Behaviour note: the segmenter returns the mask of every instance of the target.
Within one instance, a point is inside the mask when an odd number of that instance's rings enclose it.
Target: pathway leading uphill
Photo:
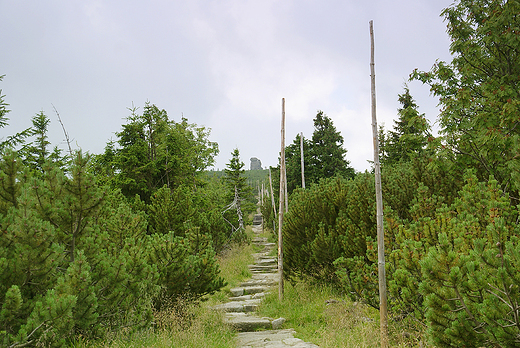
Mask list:
[[[234,327],[238,331],[237,340],[239,348],[258,348],[262,347],[277,348],[319,348],[318,346],[294,337],[295,330],[291,329],[282,329],[285,319],[281,318],[275,319],[257,316],[255,312],[265,295],[274,287],[278,285],[277,258],[269,255],[277,244],[267,242],[267,238],[257,236],[262,233],[262,215],[256,214],[253,224],[253,231],[256,236],[253,240],[254,244],[262,248],[261,252],[254,254],[255,265],[248,265],[252,273],[251,279],[230,290],[229,302],[217,306],[217,308],[225,311],[225,321]]]

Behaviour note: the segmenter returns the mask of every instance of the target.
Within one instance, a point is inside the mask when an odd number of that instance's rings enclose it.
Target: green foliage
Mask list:
[[[314,119],[314,131],[311,140],[303,139],[304,157],[304,170],[306,186],[309,186],[314,183],[318,183],[320,179],[341,176],[345,178],[353,178],[355,174],[354,169],[350,166],[350,162],[345,157],[347,150],[343,149],[344,140],[340,132],[336,130],[332,120],[321,111],[319,111]],[[301,168],[301,135],[298,134],[291,145],[286,147],[285,153],[287,184],[287,190],[289,195],[297,188],[302,187]],[[273,172],[273,189],[276,193],[279,188],[279,172]]]
[[[416,103],[411,95],[407,86],[405,86],[405,92],[399,95],[399,101],[402,106],[398,111],[399,120],[394,121],[394,129],[386,134],[380,134],[380,160],[383,165],[394,164],[403,161],[410,161],[413,156],[418,156],[425,155],[426,147],[429,139],[431,140],[430,128],[424,114],[419,114]]]
[[[484,180],[492,174],[499,182],[504,190],[514,197],[518,197],[519,170],[517,158],[520,151],[518,120],[520,101],[520,66],[516,63],[520,53],[520,22],[518,16],[520,5],[519,1],[477,0],[479,1],[461,0],[443,11],[452,42],[450,49],[453,56],[451,63],[437,62],[430,72],[414,71],[410,77],[430,85],[432,93],[440,98],[441,112],[439,120],[443,136],[442,145],[445,152],[451,153],[457,165],[463,168],[476,168],[479,180]]]
[[[478,183],[475,176],[471,176],[460,197],[452,208],[458,213],[451,218],[450,228],[444,233],[439,234],[439,244],[429,250],[428,255],[420,262],[424,279],[419,289],[425,297],[426,315],[432,340],[437,344],[444,347],[459,346],[514,346],[518,344],[518,321],[512,309],[519,300],[518,277],[516,270],[519,264],[517,240],[518,230],[516,222],[519,212],[509,204],[509,199],[498,187],[497,181],[491,180],[487,183]]]
[[[12,149],[17,146],[25,144],[25,139],[31,135],[31,129],[27,129],[13,135],[9,136],[4,140],[0,140],[0,153],[4,152],[7,149]],[[2,91],[0,88],[0,128],[4,128],[8,125],[8,121],[7,114],[11,111],[6,108],[10,105],[5,102],[5,95],[2,95]],[[0,80],[1,82],[6,75],[0,75]]]
[[[360,174],[353,181],[338,177],[323,180],[305,190],[296,190],[291,197],[290,211],[284,216],[283,234],[284,238],[284,271],[289,278],[304,275],[327,281],[335,278],[333,262],[341,256],[353,257],[365,254],[366,248],[365,237],[375,235],[375,217],[368,209],[359,207],[372,206],[375,210],[375,195],[371,193],[375,190],[369,174]]]
[[[252,191],[252,187],[247,184],[245,175],[244,164],[240,159],[240,154],[238,148],[235,148],[232,153],[232,157],[225,170],[225,175],[223,178],[223,182],[226,187],[226,195],[225,193],[226,202],[231,205],[227,207],[224,217],[229,223],[233,225],[232,230],[238,232],[237,236],[233,237],[240,239],[245,238],[244,231],[244,219],[255,210],[255,205],[256,201]]]
[[[206,235],[201,234],[197,228],[188,232],[185,237],[176,236],[172,233],[163,235],[157,234],[149,237],[153,251],[150,255],[150,259],[152,263],[158,266],[159,272],[159,283],[163,288],[162,296],[156,300],[156,307],[159,309],[171,300],[177,296],[187,294],[191,297],[198,297],[215,292],[226,285],[223,278],[219,277],[220,270],[215,258],[215,254],[211,245],[211,239]]]
[[[292,144],[288,145],[285,149],[286,168],[287,184],[287,189],[290,194],[297,188],[302,188],[301,161],[301,135],[297,134]],[[311,151],[312,145],[311,140],[303,138],[304,162],[304,171],[307,185],[314,181],[311,173],[305,173],[305,171],[310,170],[311,166]],[[279,177],[278,173],[277,177]]]
[[[22,161],[12,153],[4,156],[1,176],[5,181],[2,203],[5,213],[1,216],[0,261],[0,329],[2,342],[8,345],[65,345],[74,334],[90,337],[101,336],[123,327],[138,328],[146,326],[151,322],[154,306],[163,295],[177,296],[187,291],[193,299],[217,290],[224,286],[216,261],[211,236],[202,235],[198,227],[183,229],[182,243],[177,245],[175,257],[170,257],[166,263],[156,261],[153,242],[170,235],[170,231],[147,236],[147,216],[144,211],[134,211],[120,190],[110,190],[99,186],[90,170],[90,157],[77,152],[66,176],[57,164],[49,161],[44,164],[42,173],[28,177],[19,169]],[[197,211],[206,230],[216,226],[214,210]],[[190,279],[183,284],[168,274],[180,274]],[[167,189],[159,192],[157,196],[176,201],[165,194],[171,192]],[[178,189],[182,197],[189,197],[188,193]]]
[[[312,146],[309,151],[311,156],[309,165],[308,175],[310,183],[314,182],[318,182],[320,178],[329,178],[338,175],[351,179],[354,175],[354,170],[350,165],[349,161],[345,159],[346,151],[343,147],[344,140],[340,133],[335,128],[331,119],[321,111],[319,111],[314,119],[314,130],[312,138]]]
[[[97,173],[114,188],[120,188],[122,192],[127,198],[132,199],[137,195],[146,203],[150,203],[152,194],[157,190],[165,185],[172,189],[184,185],[196,185],[200,183],[199,174],[214,162],[214,157],[218,152],[218,145],[208,140],[209,130],[190,123],[183,117],[180,122],[169,120],[166,111],[147,103],[142,115],[138,115],[136,108],[130,109],[132,113],[121,132],[117,133],[119,149],[114,142],[109,142],[103,154],[98,156],[94,168]]]

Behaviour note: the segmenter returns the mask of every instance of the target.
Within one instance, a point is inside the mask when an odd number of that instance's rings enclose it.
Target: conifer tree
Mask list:
[[[17,146],[25,144],[25,139],[31,135],[31,129],[29,128],[13,135],[8,136],[5,140],[3,138],[0,142],[0,154],[7,148],[13,149]],[[2,95],[2,91],[0,88],[0,128],[4,128],[8,125],[8,121],[7,114],[11,111],[6,108],[10,105],[4,101],[5,95]],[[6,75],[0,75],[0,83],[5,76]]]
[[[381,162],[385,165],[394,164],[400,161],[409,161],[411,157],[421,155],[425,151],[428,140],[431,136],[430,132],[430,128],[424,114],[419,114],[416,103],[410,93],[409,89],[406,85],[404,93],[399,95],[399,101],[402,107],[398,109],[398,120],[394,121],[394,125],[393,129],[383,136],[380,148]]]
[[[245,171],[244,167],[245,165],[240,159],[240,153],[238,147],[232,151],[232,157],[226,165],[225,174],[223,178],[224,183],[226,186],[226,200],[228,204],[232,203],[235,199],[235,192],[238,196],[237,207],[227,211],[226,214],[226,219],[232,223],[235,227],[240,225],[240,221],[238,221],[237,212],[239,208],[245,218],[254,210],[254,199],[252,189],[246,182],[246,178],[244,175]]]
[[[344,140],[340,132],[336,130],[331,119],[321,111],[319,111],[314,119],[314,131],[312,136],[310,153],[311,157],[309,163],[308,176],[306,173],[306,178],[309,178],[309,182],[318,182],[320,178],[329,178],[338,175],[347,178],[353,178],[355,173],[349,162],[345,157],[347,152],[343,147]]]

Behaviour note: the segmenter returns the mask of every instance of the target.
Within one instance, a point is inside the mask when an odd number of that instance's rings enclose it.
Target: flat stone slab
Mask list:
[[[251,300],[253,295],[244,295],[240,296],[234,297],[229,297],[229,300],[232,301],[242,301]]]
[[[253,331],[261,329],[267,330],[271,328],[272,324],[269,318],[261,318],[257,317],[244,313],[226,313],[224,320],[227,323],[233,326],[237,331],[246,332]]]
[[[278,266],[273,264],[271,265],[260,265],[257,264],[253,265],[248,265],[248,268],[252,271],[263,271],[270,272],[274,270],[278,271]]]
[[[273,286],[278,284],[278,282],[274,280],[270,279],[258,279],[256,280],[251,280],[244,282],[240,284],[240,287],[257,286]]]
[[[248,286],[246,287],[239,287],[230,289],[231,293],[236,297],[246,295],[254,294],[264,292],[270,291],[270,287],[266,286]]]
[[[255,332],[243,332],[237,334],[238,348],[261,348],[265,347],[274,348],[285,348],[289,347],[298,348],[319,348],[318,346],[311,343],[307,343],[300,339],[294,337],[295,331],[292,329],[286,329],[282,330],[275,330]]]
[[[217,310],[221,310],[227,312],[244,312],[244,313],[256,311],[261,301],[260,297],[256,299],[253,299],[241,301],[234,301],[221,304],[212,307]]]
[[[278,265],[278,260],[274,258],[270,257],[265,257],[267,258],[259,258],[259,259],[256,263],[256,265],[260,266],[273,265]]]
[[[271,269],[261,270],[251,270],[251,272],[254,276],[254,274],[271,273],[275,274],[278,273],[278,270],[275,268]]]
[[[279,277],[278,273],[255,273],[257,274],[252,274],[252,278],[250,279],[257,280],[268,280],[277,283],[279,282]]]

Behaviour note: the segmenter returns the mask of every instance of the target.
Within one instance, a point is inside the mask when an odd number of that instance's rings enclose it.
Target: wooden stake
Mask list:
[[[269,169],[269,181],[270,185],[271,199],[274,213],[274,217],[276,217],[277,214],[276,209],[274,195],[272,183],[271,168],[270,166]]]
[[[283,163],[284,171],[284,195],[285,211],[287,214],[288,210],[288,194],[287,181],[286,168],[285,157],[285,153],[284,155]]]
[[[300,136],[301,162],[301,168],[302,184],[302,188],[305,189],[305,185],[304,166],[304,158],[303,139],[303,132],[301,132]]]
[[[370,21],[371,53],[371,61],[370,65],[371,71],[372,122],[374,153],[375,181],[376,195],[377,217],[378,262],[379,289],[380,299],[380,319],[381,341],[381,348],[388,348],[388,325],[386,279],[385,268],[384,234],[382,193],[381,184],[381,172],[379,158],[379,147],[377,130],[376,107],[375,78],[374,47],[374,42],[373,21]]]
[[[284,210],[285,190],[285,100],[286,99],[282,98],[282,112],[281,135],[281,149],[280,172],[280,186],[279,215],[278,238],[278,263],[279,285],[279,301],[282,301],[284,296],[283,271],[283,243],[282,230]]]

